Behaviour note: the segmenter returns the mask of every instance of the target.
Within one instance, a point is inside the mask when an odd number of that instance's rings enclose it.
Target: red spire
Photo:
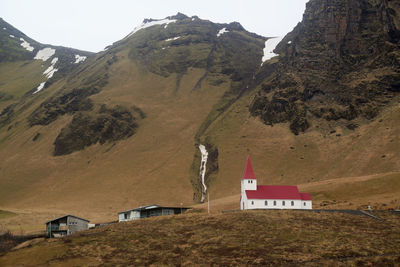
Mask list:
[[[251,162],[250,160],[250,156],[248,156],[246,164],[242,178],[243,179],[256,179],[256,177],[255,177]]]

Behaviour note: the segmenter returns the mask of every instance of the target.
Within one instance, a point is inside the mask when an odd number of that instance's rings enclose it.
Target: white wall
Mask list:
[[[246,194],[245,193],[241,195],[240,208],[242,210],[247,209],[248,205],[247,205],[248,203],[246,202],[248,202]]]
[[[128,221],[133,220],[140,219],[140,212],[138,211],[130,211],[123,213],[119,213],[119,222]],[[125,214],[128,214],[127,219],[125,219]]]
[[[119,213],[119,222],[124,221],[126,221],[125,217],[124,219],[124,214],[126,213]]]
[[[242,179],[241,182],[241,189],[243,193],[246,190],[257,190],[257,180],[255,179]]]
[[[279,199],[280,200],[268,199],[269,200],[252,199],[254,200],[249,199],[248,201],[247,199],[247,206],[245,202],[245,209],[312,209],[312,201],[294,200],[291,200],[287,199],[283,200]],[[267,205],[265,205],[265,201],[267,201]],[[274,205],[274,201],[276,201],[276,205]],[[293,201],[293,205],[292,207],[291,202]],[[285,205],[283,205],[283,202],[285,202]],[[304,203],[306,204],[304,207]]]
[[[303,200],[302,202],[303,204],[302,209],[312,209],[312,201],[310,200]]]

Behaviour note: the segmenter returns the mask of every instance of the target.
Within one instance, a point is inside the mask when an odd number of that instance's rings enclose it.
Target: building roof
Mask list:
[[[307,193],[299,193],[297,186],[293,186],[271,185],[259,185],[256,190],[246,190],[246,195],[248,199],[271,199],[304,200],[311,200],[311,195]]]
[[[303,200],[312,200],[311,195],[308,193],[300,193],[302,201]]]
[[[187,207],[172,207],[162,206],[154,204],[152,205],[143,206],[136,208],[120,212],[118,214],[124,213],[132,211],[141,211],[153,209],[162,208],[179,209],[190,209]]]
[[[256,179],[252,166],[250,159],[250,156],[248,156],[246,164],[242,178],[243,179]]]
[[[66,217],[72,217],[82,220],[89,222],[90,221],[85,219],[72,215],[67,215],[54,219],[48,221],[44,224],[48,224],[50,222],[56,221]]]
[[[157,208],[161,206],[154,204],[151,205],[141,206],[137,208],[132,209],[120,212],[119,213],[119,214],[122,213],[133,211],[138,211],[150,209]]]

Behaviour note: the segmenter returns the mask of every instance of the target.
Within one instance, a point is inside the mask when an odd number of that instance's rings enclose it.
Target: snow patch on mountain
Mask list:
[[[39,50],[34,58],[35,59],[40,59],[44,61],[46,61],[52,56],[55,54],[56,50],[51,48],[45,48],[40,50]]]
[[[57,56],[56,58],[55,58],[51,61],[51,65],[42,73],[49,79],[52,78],[55,72],[59,70],[55,68],[54,67],[58,60]]]
[[[278,55],[273,52],[278,44],[280,43],[283,38],[284,37],[272,37],[274,38],[270,38],[265,42],[264,55],[262,59],[262,63],[261,65],[266,61]]]
[[[229,32],[226,28],[222,28],[217,34],[217,37],[219,37],[223,34]]]
[[[6,30],[5,26],[4,28],[3,26],[3,30]]]
[[[165,40],[166,42],[176,40],[180,38],[181,38],[181,36],[177,36],[179,37],[169,38]]]
[[[42,90],[44,87],[46,82],[42,82],[36,89],[32,94],[35,94]]]
[[[58,57],[57,57],[53,58],[53,60],[51,62],[52,66],[53,65],[58,61]]]
[[[52,65],[48,68],[47,68],[43,74],[49,79],[52,78],[52,77],[57,70],[58,72],[58,69],[55,69],[53,65]]]
[[[77,54],[76,56],[75,54],[75,60],[74,64],[77,64],[86,60],[87,57],[85,56],[81,56]]]
[[[48,79],[52,78],[55,72],[59,70],[55,68],[55,64],[58,62],[58,58],[56,57],[52,59],[51,64],[43,73],[46,77]],[[32,94],[35,94],[41,91],[44,87],[46,83],[46,81],[41,83],[40,84]]]
[[[143,29],[157,25],[161,25],[166,24],[164,28],[165,28],[169,25],[168,24],[176,22],[176,20],[167,19],[164,19],[160,20],[156,20],[148,21],[144,22],[135,28],[127,37],[129,37],[131,36],[137,32]]]
[[[12,38],[15,38],[15,36],[13,35],[8,35]]]
[[[33,47],[26,41],[22,38],[20,38],[20,41],[22,41],[21,46],[25,48],[27,50],[31,52],[34,50],[34,47]]]

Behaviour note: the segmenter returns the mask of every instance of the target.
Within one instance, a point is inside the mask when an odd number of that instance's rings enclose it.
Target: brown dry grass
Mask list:
[[[137,221],[112,225],[79,233],[66,238],[47,240],[33,246],[8,253],[0,258],[0,266],[44,266],[80,266],[177,265],[287,265],[323,266],[330,265],[383,265],[390,266],[400,262],[400,226],[399,215],[383,212],[376,214],[386,220],[381,222],[364,216],[293,211],[253,211],[211,215],[201,214],[190,214],[153,218]]]
[[[300,192],[310,192],[313,197],[313,205],[314,209],[367,209],[368,205],[374,210],[400,209],[400,173],[387,173],[355,177],[346,177],[308,183],[298,185]],[[15,234],[28,234],[40,232],[44,230],[44,224],[47,220],[67,214],[69,210],[55,209],[52,210],[36,208],[23,210],[17,209],[11,209],[12,212],[6,211],[0,212],[0,232],[9,230]],[[215,199],[211,193],[210,209],[211,213],[217,213],[222,211],[239,209],[240,194],[236,194],[226,197]],[[99,212],[90,212],[83,207],[81,211],[77,212],[75,215],[90,219],[92,223],[98,223],[112,221],[117,219],[117,213],[110,210],[105,209]],[[194,205],[195,209],[207,210],[207,203]]]

